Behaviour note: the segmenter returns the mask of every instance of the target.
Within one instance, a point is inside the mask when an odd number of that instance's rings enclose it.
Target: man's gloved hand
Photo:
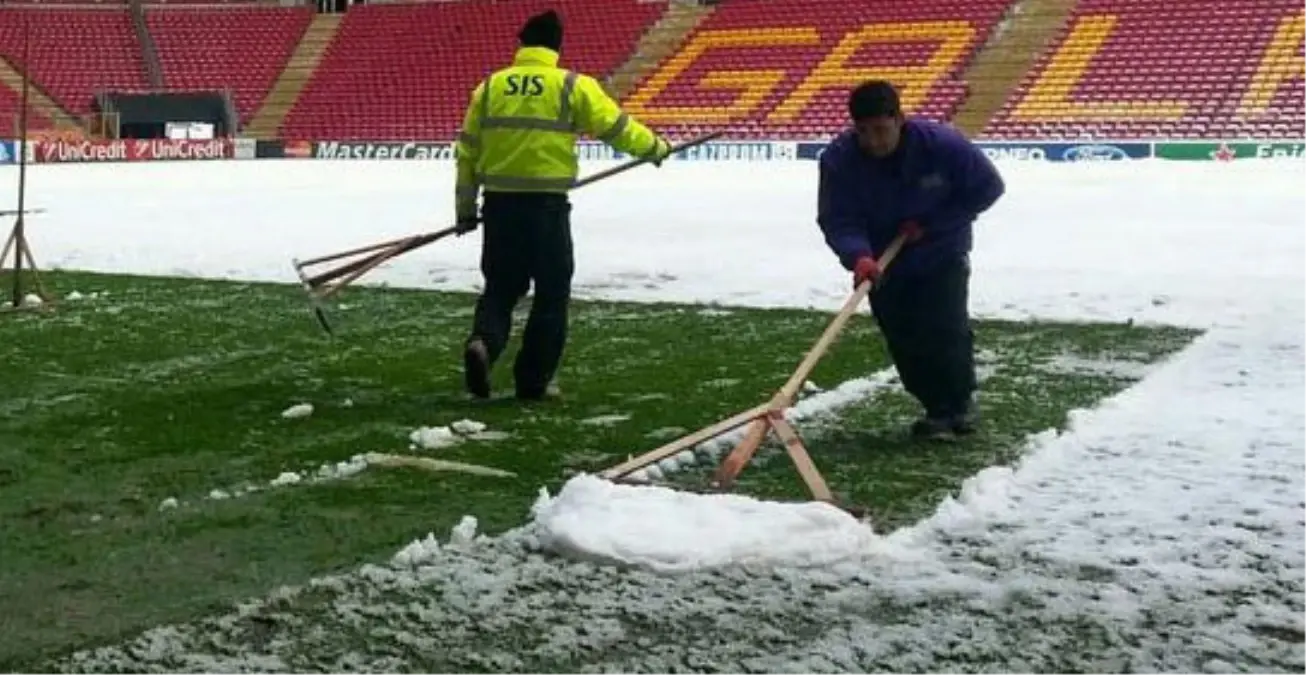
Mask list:
[[[459,188],[455,195],[455,233],[460,236],[476,229],[480,221],[478,210],[478,197],[476,191],[465,188]]]
[[[480,218],[474,213],[470,214],[458,214],[456,218],[455,231],[456,235],[462,235],[475,230],[478,226],[480,222]]]
[[[455,233],[459,236],[475,230],[480,223],[479,210],[479,186],[471,185],[457,185],[455,189],[454,199],[455,209]]]
[[[915,220],[908,220],[900,224],[899,233],[904,236],[905,243],[911,243],[920,240],[924,235],[923,229],[919,222]]]
[[[651,163],[656,167],[660,167],[662,163],[671,153],[671,145],[665,139],[658,137],[656,141]]]
[[[877,261],[869,255],[863,255],[856,260],[853,271],[854,279],[854,288],[860,287],[863,282],[869,280],[873,283],[877,282],[881,276],[882,270]]]

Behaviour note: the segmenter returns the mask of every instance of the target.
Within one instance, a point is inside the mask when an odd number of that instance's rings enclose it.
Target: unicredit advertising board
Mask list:
[[[233,145],[229,139],[197,140],[147,139],[92,140],[78,140],[40,141],[35,143],[34,161],[42,163],[118,162],[144,161],[229,159],[233,156]]]

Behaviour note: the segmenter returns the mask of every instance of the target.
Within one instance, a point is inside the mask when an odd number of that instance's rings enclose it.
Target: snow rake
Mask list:
[[[874,288],[870,280],[860,284],[849,297],[790,377],[768,402],[743,411],[599,473],[603,478],[617,482],[631,482],[626,477],[637,470],[690,449],[704,442],[748,424],[743,437],[717,468],[711,486],[714,491],[730,490],[738,476],[750,461],[770,431],[774,431],[786,450],[797,471],[816,501],[826,502],[844,510],[859,518],[865,515],[864,508],[838,502],[815,465],[796,430],[785,417],[785,411],[792,407],[800,390],[820,360],[830,348],[856,310]],[[882,269],[887,269],[906,242],[903,234],[893,240],[879,259]]]
[[[451,226],[441,230],[394,239],[337,253],[305,260],[293,259],[292,263],[299,279],[309,298],[310,304],[318,323],[328,335],[334,336],[335,332],[327,317],[322,301],[377,267],[403,254],[456,234],[457,226]],[[571,189],[583,187],[648,163],[650,159],[636,158],[576,181]],[[671,147],[670,155],[721,137],[725,131],[714,131]],[[308,267],[352,257],[357,259],[312,275],[305,271]]]

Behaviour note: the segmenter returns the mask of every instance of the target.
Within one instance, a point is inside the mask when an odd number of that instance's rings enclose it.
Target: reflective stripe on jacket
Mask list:
[[[638,157],[654,157],[667,146],[655,133],[622,111],[594,78],[557,67],[558,53],[543,47],[525,47],[518,50],[511,66],[493,73],[475,87],[455,147],[457,171],[456,194],[459,214],[474,215],[479,190],[510,192],[568,192],[578,175],[577,136],[582,133],[607,143],[623,153]]]

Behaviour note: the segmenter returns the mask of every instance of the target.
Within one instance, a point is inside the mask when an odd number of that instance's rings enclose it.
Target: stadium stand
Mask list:
[[[313,17],[313,9],[308,7],[273,7],[251,6],[214,7],[160,7],[150,7],[145,14],[148,28],[156,43],[166,86],[173,90],[230,91],[241,123],[248,123],[270,89]]]
[[[313,7],[283,7],[238,0],[140,0],[164,83],[169,90],[231,90],[242,124],[259,117],[257,134],[291,140],[450,140],[456,135],[470,90],[486,73],[509,62],[521,21],[546,7],[558,8],[568,25],[563,64],[605,80],[629,111],[674,136],[726,126],[733,138],[821,138],[845,126],[844,93],[850,83],[866,77],[888,77],[903,86],[909,111],[923,117],[956,120],[959,109],[971,115],[965,127],[985,138],[1301,138],[1306,135],[1303,77],[1303,14],[1298,0],[1021,0],[1024,17],[1052,6],[1036,40],[1011,20],[1014,0],[727,0],[706,8],[670,8],[666,0],[452,0],[352,5],[341,21],[315,17]],[[5,0],[0,7],[0,136],[17,113],[19,73],[28,74],[44,95],[34,102],[33,128],[89,113],[97,90],[146,90],[151,74],[125,0]],[[30,60],[22,57],[22,31],[29,22],[35,29]],[[982,104],[968,87],[981,88],[989,99]]]
[[[1237,2],[1226,0],[1081,0],[1052,50],[1040,57],[1023,82],[983,130],[982,136],[1008,138],[1145,138],[1168,137],[1209,138],[1301,138],[1306,132],[1306,109],[1303,105],[1302,6],[1299,0],[1261,0]]]
[[[759,138],[825,135],[845,124],[847,86],[868,76],[890,77],[903,88],[904,103],[913,114],[933,119],[949,119],[967,92],[958,76],[978,47],[982,45],[1011,0],[852,2],[845,0],[770,0],[766,2],[726,2],[691,34],[684,47],[661,65],[624,101],[631,113],[662,126],[726,125],[734,137]]]
[[[336,38],[281,128],[283,136],[296,139],[377,140],[393,138],[446,140],[457,135],[470,91],[490,70],[507,65],[516,46],[516,32],[529,15],[555,6],[566,23],[565,57],[567,66],[599,77],[618,67],[642,32],[660,15],[664,5],[626,0],[598,3],[587,0],[501,0],[488,4],[475,1],[351,6]]]
[[[0,54],[16,67],[27,73],[52,100],[73,116],[91,114],[95,91],[119,89],[129,91],[141,90],[146,86],[145,69],[128,10],[120,6],[100,8],[0,8]],[[23,31],[29,20],[32,28],[29,63],[23,60]]]

